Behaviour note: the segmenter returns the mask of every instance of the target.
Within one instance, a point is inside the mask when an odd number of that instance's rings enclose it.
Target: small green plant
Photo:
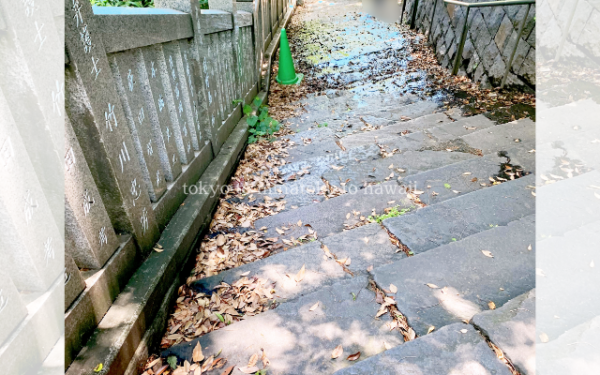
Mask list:
[[[172,355],[167,358],[167,362],[171,368],[172,369],[174,370],[177,369],[177,363],[178,361],[176,356]]]
[[[209,9],[209,7],[208,0],[199,0],[199,5],[200,9]]]
[[[324,127],[328,127],[328,123],[321,123],[323,124],[319,124],[318,127],[320,128]]]
[[[353,299],[353,301],[356,301],[357,297],[357,295],[355,293],[351,292]]]
[[[453,241],[451,242],[455,242],[458,240],[455,238],[450,239]]]
[[[223,323],[225,323],[224,317],[219,313],[214,312],[216,313],[215,314],[219,320]]]
[[[447,183],[445,183],[444,186],[446,189],[451,189],[451,185]]]
[[[400,216],[405,214],[410,211],[410,208],[404,208],[399,210],[399,206],[395,206],[390,209],[388,213],[380,215],[369,216],[368,219],[369,221],[374,222],[380,223],[384,220],[390,218]]]
[[[247,116],[246,121],[250,128],[249,131],[251,134],[248,139],[248,143],[254,143],[264,137],[271,141],[274,133],[280,129],[280,123],[268,115],[268,106],[262,104],[261,100],[257,97],[253,101],[254,106],[244,105],[243,110],[244,114]]]

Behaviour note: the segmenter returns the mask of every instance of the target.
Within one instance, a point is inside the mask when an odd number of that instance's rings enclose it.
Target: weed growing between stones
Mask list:
[[[280,123],[269,115],[269,107],[263,104],[257,96],[253,102],[254,107],[249,105],[244,105],[243,112],[246,116],[246,121],[249,126],[249,131],[251,134],[248,139],[248,143],[252,144],[264,138],[269,141],[273,141],[273,136],[281,127]]]
[[[368,220],[381,224],[383,220],[390,218],[397,217],[405,214],[410,211],[410,208],[405,208],[399,209],[400,206],[396,206],[389,208],[385,209],[385,213],[380,215],[376,215],[376,214],[368,217]]]

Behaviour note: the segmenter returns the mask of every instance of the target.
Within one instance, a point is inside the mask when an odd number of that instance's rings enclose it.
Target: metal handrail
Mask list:
[[[459,69],[467,33],[468,29],[468,22],[469,12],[471,8],[503,6],[527,5],[527,9],[519,28],[516,42],[514,46],[501,83],[501,88],[504,87],[508,75],[521,37],[532,5],[535,4],[535,0],[507,0],[486,2],[474,3],[470,3],[454,0],[444,0],[444,3],[467,7],[466,14],[459,46],[455,60],[454,66],[452,72],[453,76],[457,74]],[[433,24],[433,18],[435,14],[433,12],[432,17],[431,24]]]

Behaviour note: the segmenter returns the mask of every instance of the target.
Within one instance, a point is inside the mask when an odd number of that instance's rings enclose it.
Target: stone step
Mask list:
[[[348,135],[357,130],[359,135],[366,132],[359,130],[366,126],[357,118],[347,127],[339,120],[335,124],[333,121],[327,122],[328,126],[325,128],[317,128],[317,131],[321,130],[322,135],[318,135],[321,140],[304,145],[300,137],[309,138],[316,135],[315,132],[309,132],[306,137],[301,133],[296,134],[293,139],[296,141],[297,146],[289,150],[289,154],[288,161],[294,162],[306,159],[315,156],[325,155],[325,154],[338,151],[340,148],[336,142],[337,137],[333,134]],[[383,111],[371,114],[375,118],[381,119],[371,125],[376,126],[382,126],[386,127],[401,121],[401,117],[405,116],[413,119],[433,113],[439,107],[436,103],[428,101],[422,101],[395,109],[394,112],[387,111]],[[404,129],[410,129],[410,124],[406,125],[402,124]],[[426,122],[429,126],[434,126],[436,123],[430,124]],[[343,131],[338,132],[343,125]],[[359,116],[367,116],[364,113]],[[313,122],[312,126],[317,126]],[[341,140],[345,147],[345,143]]]
[[[369,281],[366,276],[356,276],[285,303],[274,309],[222,329],[207,334],[188,343],[178,344],[163,352],[162,356],[176,355],[181,361],[186,360],[191,361],[193,349],[199,341],[205,355],[219,352],[223,358],[227,358],[227,366],[245,367],[251,356],[264,350],[270,362],[269,373],[290,375],[321,374],[330,374],[353,363],[344,359],[350,354],[361,351],[361,360],[376,355],[384,350],[384,343],[394,346],[402,344],[403,340],[402,336],[397,330],[391,331],[387,325],[391,321],[387,314],[378,319],[374,318],[381,306],[375,302],[375,295],[368,287]],[[343,346],[343,356],[332,361],[331,353],[339,345]],[[318,307],[312,311],[309,309],[317,303]],[[263,367],[259,360],[259,367]]]
[[[518,179],[480,190],[428,206],[419,210],[414,214],[390,218],[383,221],[384,226],[412,251],[416,254],[438,247],[499,226],[503,226],[513,221],[535,213],[535,198],[532,194],[532,189],[527,187],[534,184],[534,175],[529,175]],[[435,200],[441,197],[435,195]]]
[[[441,328],[440,330],[398,346],[346,368],[335,372],[335,375],[393,375],[416,374],[431,375],[435,374],[502,375],[511,375],[508,367],[498,359],[485,340],[471,325],[457,323]],[[467,330],[463,334],[461,330]]]
[[[475,315],[490,308],[490,303],[501,306],[510,300],[532,289],[535,285],[535,227],[534,214],[518,220],[509,222],[508,225],[495,227],[403,260],[377,268],[373,272],[375,281],[380,288],[388,289],[391,283],[399,289],[395,296],[398,309],[408,320],[408,324],[414,329],[418,336],[426,335],[433,325],[436,329],[455,323],[469,320]],[[493,258],[486,256],[481,250],[491,251]],[[440,224],[447,219],[440,217],[435,220]],[[494,204],[487,204],[488,209],[494,209]],[[469,206],[464,206],[464,212],[469,210]]]
[[[442,114],[434,114],[421,117],[417,119],[392,125],[373,131],[347,136],[341,141],[346,150],[344,151],[333,141],[322,143],[317,147],[327,149],[322,154],[286,164],[279,169],[285,178],[304,169],[309,169],[313,175],[320,175],[326,171],[332,169],[332,164],[337,167],[361,160],[380,158],[380,149],[375,144],[375,137],[380,144],[388,146],[388,152],[397,147],[400,151],[417,150],[428,146],[432,147],[436,140],[422,133],[421,130],[427,129],[438,126],[448,126],[448,130],[444,132],[447,138],[449,132],[458,132],[461,127],[468,133],[473,132],[492,126],[493,122],[482,116],[469,117],[454,123],[449,123],[448,117]],[[406,130],[414,132],[408,135],[402,135]]]
[[[405,258],[406,254],[400,251],[391,241],[386,231],[377,222],[357,228],[293,248],[236,268],[223,271],[216,275],[195,281],[192,286],[196,291],[201,292],[211,291],[222,282],[231,284],[243,277],[259,277],[276,283],[277,297],[277,302],[282,303],[314,291],[322,287],[331,285],[339,280],[351,277],[348,273],[344,272],[341,266],[331,258],[326,256],[321,245],[326,245],[329,251],[336,256],[339,260],[350,259],[347,268],[356,275],[365,274],[370,266],[377,267]],[[302,283],[297,283],[291,278],[298,273],[304,265],[306,272]]]
[[[471,323],[493,343],[500,348],[515,367],[523,375],[536,375],[536,361],[535,353],[536,329],[536,301],[535,290],[532,290],[509,301],[498,309],[485,311],[476,315],[472,318]]]
[[[597,271],[595,262],[598,262],[598,243],[600,243],[600,220],[567,232],[563,235],[553,235],[537,241],[539,253],[536,264],[537,270],[537,303],[538,307],[537,320],[538,333],[543,333],[552,341],[570,329],[589,320],[598,315],[600,308],[600,296],[596,293],[590,293],[588,286],[600,284],[600,275]],[[540,227],[538,223],[538,232]]]

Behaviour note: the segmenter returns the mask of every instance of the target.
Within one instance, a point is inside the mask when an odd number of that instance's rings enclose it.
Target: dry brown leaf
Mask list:
[[[201,362],[203,359],[204,361],[204,355],[203,355],[201,346],[199,342],[196,345],[193,350],[192,357],[193,362]]]
[[[270,360],[267,358],[266,354],[266,352],[262,347],[261,349],[262,353],[261,360],[263,364],[263,367],[267,368],[270,364]]]
[[[256,364],[259,358],[258,353],[257,355],[256,353],[251,356],[247,365],[247,367],[254,367]]]
[[[204,363],[201,368],[203,373],[208,371],[210,367],[212,367],[213,362],[214,358],[214,354],[213,356],[209,357]]]
[[[309,311],[313,311],[318,307],[319,303],[318,301],[317,303],[316,303],[311,307],[310,307]]]
[[[428,334],[434,331],[435,330],[435,326],[430,326],[428,329],[427,334]]]
[[[226,243],[226,239],[224,235],[223,234],[219,234],[217,237],[217,244],[218,246],[222,246]]]
[[[302,226],[302,221],[300,220],[297,222],[297,226],[300,227]]]
[[[347,357],[347,360],[350,361],[355,361],[360,358],[361,354],[361,352],[357,352],[357,353],[352,354]]]
[[[549,338],[547,334],[543,332],[539,335],[540,340],[542,343],[546,343],[549,342]]]
[[[469,331],[466,329],[461,329],[459,332],[463,334],[465,334]]]
[[[430,288],[434,289],[438,289],[440,288],[436,285],[431,283],[427,283],[426,286],[428,286]]]
[[[240,369],[238,370],[245,374],[253,374],[258,371],[259,371],[259,368],[255,366],[249,367],[250,366],[247,366],[243,367],[237,368]]]
[[[494,258],[494,256],[490,251],[486,250],[481,250],[481,251],[485,256],[490,258]]]
[[[488,307],[492,310],[494,310],[496,307],[495,303],[493,301],[489,301],[488,303]]]
[[[390,287],[389,288],[391,292],[395,294],[396,292],[397,294],[397,288],[394,284],[390,284]]]
[[[392,347],[393,346],[384,341],[384,344],[383,342],[385,350],[390,350]]]
[[[295,277],[295,281],[298,283],[302,281],[305,275],[305,265],[302,266],[302,267]]]
[[[232,372],[234,368],[234,366],[231,366],[227,368],[219,375],[230,375]]]
[[[343,353],[343,348],[341,344],[334,349],[331,355],[331,358],[334,359],[340,357]]]
[[[366,270],[368,271],[366,272],[371,272],[373,269],[373,265],[368,266]]]

